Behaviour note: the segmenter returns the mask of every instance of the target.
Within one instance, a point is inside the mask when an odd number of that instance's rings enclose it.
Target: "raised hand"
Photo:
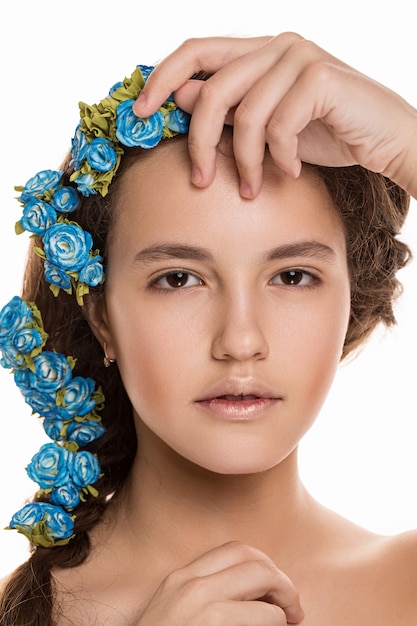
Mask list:
[[[150,601],[138,622],[137,626],[215,626],[281,626],[300,623],[303,618],[303,611],[300,605],[297,591],[287,576],[277,568],[271,560],[261,551],[237,542],[231,542],[207,552],[183,568],[175,571],[164,580]]]
[[[152,114],[172,90],[180,107],[193,113],[189,133],[189,145],[192,164],[192,181],[198,186],[205,187],[213,180],[215,173],[215,152],[225,122],[234,125],[234,153],[241,180],[241,194],[249,198],[256,196],[262,184],[262,163],[266,143],[277,166],[290,177],[298,177],[302,161],[329,166],[361,165],[373,171],[381,172],[402,186],[413,195],[417,195],[417,111],[395,93],[340,61],[313,43],[294,33],[285,33],[274,37],[239,38],[219,37],[188,40],[158,65],[148,80],[142,96],[135,105],[135,111],[142,116]],[[213,75],[206,81],[188,81],[188,77],[201,70]]]

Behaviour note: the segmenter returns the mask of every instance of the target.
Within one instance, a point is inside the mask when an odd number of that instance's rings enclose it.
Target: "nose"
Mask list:
[[[217,313],[215,324],[215,331],[212,346],[212,357],[217,360],[230,360],[243,361],[264,359],[268,355],[269,349],[267,340],[262,327],[262,316],[260,310],[260,304],[255,295],[242,291],[241,293],[225,295],[220,309]]]

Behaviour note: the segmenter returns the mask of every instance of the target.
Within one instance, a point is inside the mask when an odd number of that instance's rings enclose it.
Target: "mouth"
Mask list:
[[[215,418],[234,421],[249,421],[262,416],[266,410],[270,408],[278,402],[281,398],[261,396],[256,394],[224,394],[206,398],[197,402],[199,406]]]
[[[255,395],[251,394],[245,395],[238,395],[226,394],[228,395],[216,396],[218,397],[211,399],[214,400],[221,400],[233,402],[238,402],[256,400],[260,399],[262,397]]]

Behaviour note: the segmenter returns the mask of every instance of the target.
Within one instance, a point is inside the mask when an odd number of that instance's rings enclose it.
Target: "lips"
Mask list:
[[[232,377],[218,381],[201,397],[195,401],[202,402],[217,399],[228,401],[245,401],[261,399],[280,399],[282,395],[278,393],[271,387],[263,381],[252,377],[248,378]]]
[[[239,401],[254,400],[259,399],[259,396],[251,394],[245,395],[237,395],[239,396],[229,394],[228,395],[218,396],[218,398],[217,399],[234,402]]]
[[[262,381],[255,379],[230,378],[225,380],[220,381],[211,388],[206,395],[196,401],[201,407],[217,418],[246,421],[258,417],[266,410],[283,398]]]

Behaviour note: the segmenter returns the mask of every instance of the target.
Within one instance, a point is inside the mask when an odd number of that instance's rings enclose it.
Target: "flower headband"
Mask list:
[[[8,526],[25,535],[36,546],[48,547],[66,545],[74,535],[75,508],[90,497],[98,496],[98,492],[94,485],[102,475],[96,455],[82,448],[104,434],[100,413],[104,405],[104,395],[93,379],[72,375],[76,359],[45,349],[48,337],[39,311],[35,304],[16,296],[0,310],[0,365],[12,371],[16,383],[33,412],[43,418],[43,428],[52,442],[43,445],[26,468],[29,477],[40,485],[35,501],[27,504],[14,514]],[[92,236],[69,217],[79,206],[82,198],[94,194],[106,195],[126,148],[134,147],[153,148],[162,140],[188,131],[189,115],[177,107],[172,96],[167,99],[156,113],[147,118],[138,118],[131,109],[153,67],[139,65],[130,77],[112,87],[107,97],[93,106],[79,103],[81,118],[72,141],[70,166],[73,170],[68,186],[63,183],[64,171],[43,170],[29,180],[24,187],[16,187],[23,210],[22,216],[15,226],[17,235],[27,230],[42,241],[42,247],[35,247],[35,251],[44,261],[45,278],[55,296],[62,290],[75,296],[79,305],[90,289],[104,282],[102,259],[98,250],[94,250]]]

